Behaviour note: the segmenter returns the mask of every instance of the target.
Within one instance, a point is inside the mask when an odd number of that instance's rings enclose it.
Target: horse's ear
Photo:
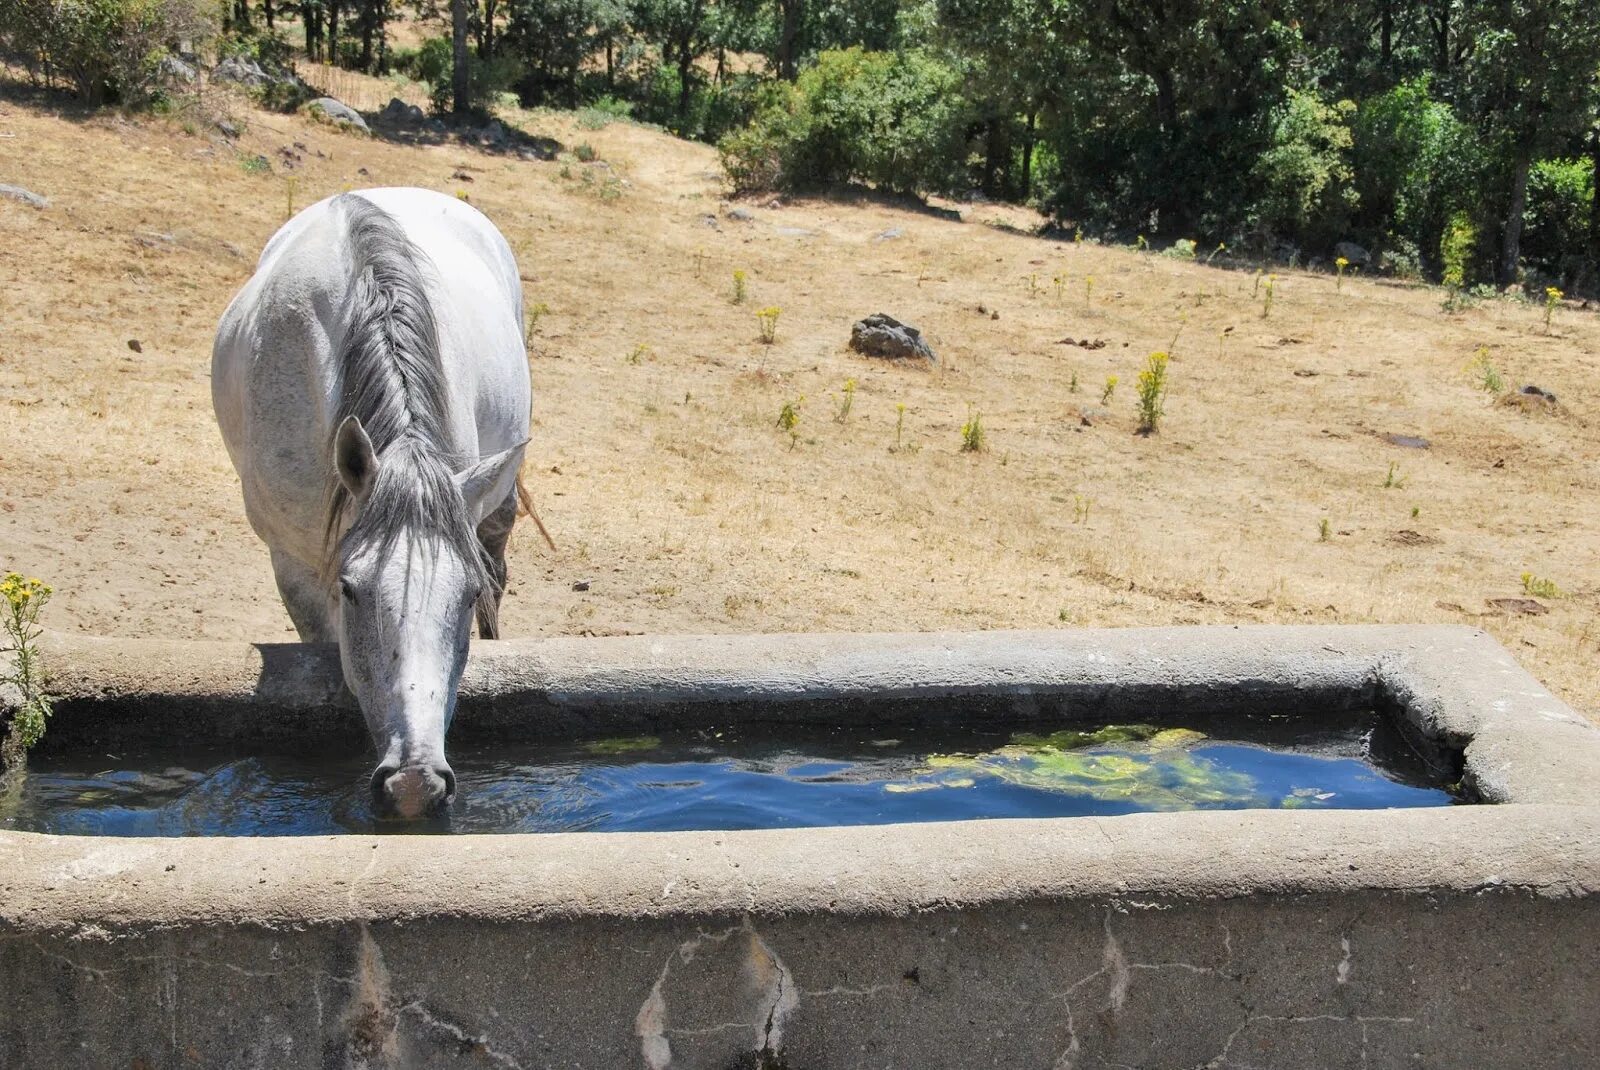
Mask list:
[[[455,479],[469,510],[476,514],[482,514],[485,503],[492,509],[510,496],[520,470],[527,439],[517,445],[486,458],[456,475]]]
[[[334,444],[334,464],[341,483],[357,501],[364,499],[376,477],[379,465],[371,440],[358,418],[352,414],[342,421],[336,433]]]

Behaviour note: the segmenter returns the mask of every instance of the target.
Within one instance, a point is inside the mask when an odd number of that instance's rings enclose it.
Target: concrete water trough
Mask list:
[[[766,831],[126,839],[0,832],[0,1067],[260,1067],[909,1068],[1594,1066],[1600,1047],[1600,731],[1549,694],[1484,633],[1457,627],[1211,627],[975,634],[742,636],[508,641],[475,645],[451,739],[556,738],[735,722],[1112,721],[1179,712],[1192,724],[1223,711],[1376,709],[1454,778],[1467,805],[1411,810],[1240,810]],[[44,754],[173,739],[252,748],[361,737],[360,714],[341,700],[334,649],[50,637],[45,650],[57,703]]]

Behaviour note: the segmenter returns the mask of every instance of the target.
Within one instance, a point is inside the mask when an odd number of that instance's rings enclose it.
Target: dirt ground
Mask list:
[[[288,209],[352,187],[408,184],[463,192],[501,227],[520,256],[529,306],[547,305],[531,334],[535,429],[524,474],[559,550],[552,554],[526,523],[513,538],[506,634],[1034,628],[1233,622],[1462,622],[1485,627],[1568,702],[1596,715],[1596,585],[1600,315],[1562,306],[1547,333],[1537,305],[1495,300],[1446,316],[1436,289],[1280,270],[1269,316],[1255,274],[1009,231],[1033,219],[1005,205],[969,208],[965,223],[894,205],[815,200],[741,204],[749,219],[728,216],[714,150],[626,123],[582,130],[568,114],[507,112],[508,123],[599,156],[536,162],[455,144],[422,147],[363,137],[218,97],[245,129],[229,144],[200,115],[125,120],[14,93],[0,97],[0,178],[51,198],[43,211],[0,198],[0,565],[55,584],[46,625],[100,634],[280,640],[292,635],[211,416],[208,375],[213,325]],[[851,321],[881,310],[921,326],[941,356],[935,370],[870,361],[847,350]],[[1174,352],[1160,434],[1135,435],[1135,376],[1150,351]],[[1466,368],[1481,346],[1512,388],[1531,382],[1558,396],[1557,409],[1497,404]],[[961,425],[980,412],[988,449],[961,452]],[[1524,573],[1559,589],[1509,610],[1490,600],[1526,598]],[[780,307],[775,344],[760,342],[755,312]],[[799,407],[795,437],[776,426],[784,402]],[[745,303],[731,301],[734,269],[749,273]],[[1425,449],[1391,443],[1387,435],[1421,436]]]

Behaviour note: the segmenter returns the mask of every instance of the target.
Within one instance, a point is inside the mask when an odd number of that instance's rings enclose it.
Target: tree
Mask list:
[[[1503,287],[1517,280],[1526,205],[1529,171],[1534,161],[1581,137],[1596,111],[1596,73],[1600,68],[1600,17],[1596,17],[1592,0],[1484,0],[1470,11],[1463,31],[1471,36],[1471,48],[1463,61],[1462,104],[1489,133],[1503,163],[1505,195],[1497,277]]]
[[[469,62],[467,42],[468,30],[468,0],[452,0],[451,7],[452,39],[452,110],[457,116],[466,115],[470,106],[470,95]]]

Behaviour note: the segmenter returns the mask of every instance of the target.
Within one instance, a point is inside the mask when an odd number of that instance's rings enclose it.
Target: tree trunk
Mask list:
[[[362,71],[370,73],[373,69],[374,53],[374,31],[377,20],[376,7],[378,0],[364,0],[360,9],[361,47],[359,66]]]
[[[305,27],[306,43],[308,57],[314,61],[320,61],[323,55],[322,48],[322,10],[320,4],[316,2],[302,3],[302,15]]]
[[[680,118],[686,116],[691,94],[691,79],[693,58],[689,42],[686,38],[681,44],[678,54],[677,67],[680,79],[678,113]]]
[[[251,21],[248,0],[235,0],[232,6],[233,14],[232,29],[248,32],[251,26]]]
[[[1002,156],[1009,151],[1004,139],[1000,121],[991,117],[986,124],[985,145],[985,155],[981,186],[983,193],[992,198],[1001,196],[999,177],[1002,165]]]
[[[274,30],[274,12],[272,0],[263,0],[263,11],[265,23],[269,31]]]
[[[1531,162],[1520,158],[1514,162],[1510,200],[1504,228],[1498,281],[1502,288],[1513,284],[1517,279],[1517,270],[1520,257],[1520,244],[1524,221],[1527,184]]]
[[[1591,144],[1593,183],[1589,218],[1588,285],[1595,294],[1600,295],[1600,119],[1591,132]]]
[[[452,80],[452,105],[455,115],[465,115],[470,105],[469,58],[467,44],[468,16],[467,0],[451,0],[453,61]]]
[[[780,15],[780,31],[777,46],[777,66],[780,79],[793,82],[796,78],[796,51],[803,12],[803,0],[778,0]]]
[[[1031,178],[1032,160],[1035,143],[1037,112],[1031,108],[1027,115],[1025,140],[1023,145],[1022,166],[1022,174],[1020,192],[1020,201],[1027,202],[1031,194]]]
[[[1380,21],[1381,27],[1380,37],[1381,41],[1380,61],[1383,69],[1387,71],[1390,67],[1392,56],[1393,26],[1393,0],[1382,0]]]
[[[341,12],[342,0],[328,0],[328,29],[327,38],[328,46],[327,61],[331,64],[337,65],[339,61],[339,21]]]

